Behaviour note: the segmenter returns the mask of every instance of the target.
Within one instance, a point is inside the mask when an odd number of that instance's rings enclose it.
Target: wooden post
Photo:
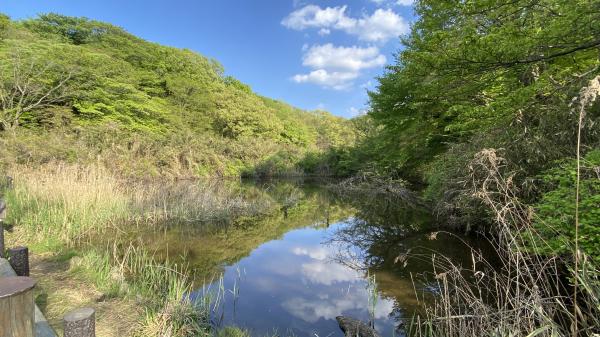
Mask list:
[[[3,222],[6,216],[6,204],[4,200],[0,199],[0,258],[4,258],[5,251],[4,238],[4,233]]]
[[[13,248],[9,249],[9,260],[10,264],[13,268],[18,276],[29,276],[29,265],[28,248],[20,246]]]
[[[0,199],[0,221],[4,220],[6,216],[6,202],[2,199]]]
[[[5,337],[34,337],[35,331],[34,325],[35,321],[34,311],[35,307],[33,293],[33,289],[35,285],[35,281],[28,277],[4,277],[0,279],[0,336]]]
[[[4,233],[3,222],[1,218],[0,221],[0,258],[5,258],[5,254]]]
[[[92,308],[80,308],[82,309],[77,309],[70,312],[65,315],[63,321],[64,333],[64,337],[95,337],[95,310]]]

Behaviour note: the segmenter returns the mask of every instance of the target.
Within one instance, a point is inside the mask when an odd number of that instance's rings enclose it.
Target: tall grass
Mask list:
[[[13,188],[3,191],[9,207],[8,221],[14,225],[14,234],[9,238],[23,244],[41,244],[52,250],[67,248],[78,250],[78,256],[72,259],[73,272],[82,274],[110,296],[131,297],[142,303],[147,312],[136,331],[141,336],[200,336],[209,334],[207,298],[192,302],[188,295],[191,289],[190,271],[184,266],[178,266],[166,260],[159,260],[144,247],[137,247],[128,242],[125,235],[123,240],[113,239],[111,245],[98,238],[126,233],[132,229],[142,226],[160,229],[176,223],[188,223],[192,225],[224,225],[242,216],[254,216],[269,212],[273,205],[269,198],[259,195],[252,199],[244,198],[239,187],[213,181],[195,182],[150,182],[121,180],[102,167],[60,164],[51,164],[41,167],[16,166],[7,173],[13,177]]]
[[[178,222],[201,224],[223,224],[241,216],[254,216],[268,212],[273,205],[269,199],[257,197],[253,200],[245,199],[239,190],[220,182],[207,180],[202,182],[150,182],[121,180],[100,166],[88,166],[56,164],[35,168],[19,166],[8,172],[14,179],[14,189],[6,191],[6,198],[10,208],[8,221],[14,223],[18,231],[30,241],[40,242],[51,241],[69,245],[79,245],[82,239],[87,238],[113,230],[125,230],[131,226],[154,226]]]
[[[600,333],[600,282],[597,269],[584,258],[580,266],[585,270],[572,268],[573,256],[544,256],[531,252],[542,250],[528,248],[532,244],[541,245],[546,244],[530,225],[536,216],[530,207],[520,201],[511,175],[504,171],[505,163],[495,150],[488,149],[479,153],[470,165],[473,183],[471,193],[486,205],[495,219],[494,236],[491,240],[498,252],[498,261],[487,260],[483,255],[472,249],[472,262],[470,266],[459,265],[442,256],[435,256],[432,262],[435,268],[435,281],[440,291],[434,305],[427,307],[427,315],[417,318],[410,333],[417,336],[532,336],[569,336],[574,330],[578,336],[590,336]],[[572,287],[575,279],[580,285],[579,289]],[[572,297],[574,289],[579,294],[577,298]],[[565,245],[573,244],[565,241]]]
[[[127,215],[128,207],[128,199],[116,178],[97,167],[83,167],[76,165],[67,166],[63,165],[55,165],[34,169],[27,167],[20,167],[8,173],[14,178],[14,188],[6,192],[6,196],[9,206],[8,221],[15,224],[20,234],[25,236],[28,241],[32,240],[38,242],[52,240],[69,244],[92,230],[102,232],[114,224],[116,220]]]

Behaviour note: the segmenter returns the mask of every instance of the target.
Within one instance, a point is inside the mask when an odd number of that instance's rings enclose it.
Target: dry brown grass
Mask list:
[[[41,167],[16,166],[8,172],[14,179],[14,189],[6,194],[10,206],[9,221],[16,224],[22,235],[30,242],[41,242],[51,240],[72,246],[81,244],[84,239],[116,231],[123,231],[132,226],[159,226],[166,223],[223,224],[241,215],[252,216],[268,212],[272,206],[269,199],[259,197],[254,200],[249,200],[243,197],[241,192],[221,181],[212,180],[176,182],[170,181],[139,181],[121,180],[102,167],[59,164],[51,164]]]
[[[440,293],[434,305],[429,307],[425,317],[418,317],[411,333],[420,336],[565,336],[570,335],[578,321],[577,336],[589,336],[600,332],[600,307],[597,271],[581,274],[581,270],[568,269],[572,264],[572,257],[538,255],[525,248],[532,244],[544,244],[543,240],[528,240],[528,235],[536,235],[530,225],[535,215],[530,207],[520,202],[512,173],[506,171],[505,161],[495,150],[487,149],[477,154],[470,167],[472,180],[470,193],[488,207],[495,217],[495,227],[492,241],[498,252],[498,262],[491,262],[473,248],[471,266],[461,266],[442,256],[436,256],[432,261],[435,268],[435,279]],[[579,291],[577,314],[573,314],[574,302],[568,277],[577,278],[584,287]],[[587,263],[583,263],[583,268],[594,269]]]

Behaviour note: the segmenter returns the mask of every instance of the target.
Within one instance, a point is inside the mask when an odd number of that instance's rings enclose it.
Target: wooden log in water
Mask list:
[[[29,257],[28,248],[20,246],[13,248],[9,249],[9,260],[10,264],[15,271],[18,276],[29,276],[30,274],[29,261]]]
[[[63,320],[64,332],[64,337],[95,337],[95,310],[92,308],[80,308],[82,309],[77,309],[70,312],[65,315]]]
[[[380,337],[376,330],[359,320],[353,318],[342,316],[337,316],[336,319],[341,329],[345,334],[346,337]]]
[[[5,337],[34,337],[35,331],[35,306],[33,294],[33,289],[35,286],[35,281],[28,277],[2,277],[0,280],[0,336]]]

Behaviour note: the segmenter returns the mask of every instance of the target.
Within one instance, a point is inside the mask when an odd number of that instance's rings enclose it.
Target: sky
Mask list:
[[[42,13],[52,12],[72,16],[81,16],[113,24],[149,41],[180,48],[187,48],[219,61],[225,68],[225,73],[250,85],[257,94],[281,100],[300,108],[308,110],[323,109],[343,117],[353,117],[365,110],[368,102],[367,90],[376,87],[375,77],[384,73],[385,65],[394,63],[393,55],[401,48],[399,36],[407,34],[414,19],[412,0],[170,0],[107,0],[87,1],[65,0],[0,0],[0,11],[15,19],[33,18]]]

